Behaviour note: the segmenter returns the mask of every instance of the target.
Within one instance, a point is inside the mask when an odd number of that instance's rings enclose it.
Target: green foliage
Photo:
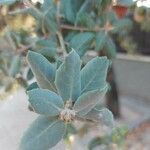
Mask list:
[[[107,84],[106,81],[106,77],[109,64],[109,60],[105,57],[100,57],[102,58],[96,57],[86,64],[86,65],[81,71],[81,93],[83,93],[93,90],[99,89],[103,89],[106,85]]]
[[[83,32],[85,33],[79,33],[72,37],[70,41],[69,42],[70,47],[74,48],[80,56],[83,56],[90,46],[93,41],[95,35],[93,33],[87,32]]]
[[[28,91],[29,101],[34,111],[44,116],[37,119],[31,126],[28,130],[23,137],[20,147],[21,150],[28,150],[32,149],[38,150],[39,149],[47,150],[55,145],[62,139],[63,135],[67,135],[70,131],[68,124],[73,123],[74,120],[86,120],[86,115],[91,112],[94,107],[103,99],[107,91],[107,85],[106,78],[109,62],[106,57],[102,58],[98,57],[92,60],[80,71],[81,63],[79,56],[73,49],[54,73],[52,66],[49,62],[48,63],[46,58],[41,55],[34,52],[29,52],[27,56],[28,61],[39,84],[38,86],[51,84],[55,78],[56,89],[55,93],[47,89],[43,89],[32,86]],[[112,121],[112,117],[107,109],[103,109],[99,111],[102,115],[103,124],[110,126]],[[88,70],[90,70],[92,65],[96,66],[95,67],[95,74],[91,74]],[[99,71],[99,66],[101,66],[101,78],[97,83],[97,78]],[[89,86],[83,82],[83,76],[87,79],[91,80],[87,83],[91,86]],[[95,123],[99,123],[99,120],[91,120]],[[85,88],[81,94],[81,87]],[[51,70],[51,74],[49,74],[48,70]]]
[[[90,111],[90,112],[85,115],[85,118],[92,120],[94,120],[100,123],[108,126],[109,127],[113,127],[114,125],[113,118],[113,114],[111,113],[112,112],[107,109],[108,108],[103,108],[97,109],[96,107],[94,108]]]
[[[31,105],[34,109],[35,112],[43,115],[54,116],[58,115],[63,107],[64,107],[63,102],[63,101],[60,96],[59,96],[55,93],[51,91],[44,89],[33,89],[35,90],[31,90],[27,92],[27,93],[29,97],[29,101]]]
[[[0,0],[0,5],[9,5],[14,3],[18,0]]]
[[[64,122],[61,121],[54,118],[52,118],[44,116],[40,116],[32,123],[30,127],[26,132],[22,139],[20,146],[20,150],[48,150],[54,146],[63,138],[65,131],[65,126]]]
[[[41,39],[36,42],[36,47],[33,49],[36,49],[37,52],[43,55],[48,58],[55,58],[56,54],[57,47],[57,43],[56,43],[50,39]]]
[[[63,99],[65,101],[69,100],[76,101],[76,100],[79,96],[81,93],[81,82],[80,71],[81,63],[79,55],[74,51],[73,50],[65,60],[64,62],[57,70],[55,83],[59,93]]]
[[[93,149],[99,146],[104,145],[105,145],[105,149],[111,149],[110,146],[112,143],[117,144],[118,147],[121,148],[122,148],[123,144],[124,144],[124,140],[126,136],[128,133],[128,128],[126,127],[119,127],[117,128],[112,130],[112,131],[109,135],[105,135],[101,137],[96,137],[90,141],[88,148],[90,150],[95,150]]]
[[[32,71],[37,80],[37,82],[39,86],[40,87],[45,89],[49,89],[53,91],[55,91],[55,87],[54,82],[55,78],[56,68],[51,64],[49,62],[45,57],[37,53],[30,51],[28,54],[27,58],[30,66],[31,66]],[[47,69],[48,68],[50,69]]]
[[[21,65],[21,60],[20,56],[14,56],[14,57],[11,64],[10,68],[9,73],[10,76],[14,77],[19,73]]]
[[[81,95],[76,102],[74,106],[74,110],[77,112],[78,116],[84,117],[82,116],[84,116],[94,108],[97,104],[101,102],[105,95],[107,91],[107,87],[103,88],[105,89],[97,90],[93,90]]]
[[[107,40],[107,33],[105,31],[101,31],[97,33],[96,34],[96,45],[95,50],[98,51],[104,48],[105,45]]]
[[[31,90],[39,88],[38,84],[36,83],[38,82],[34,82],[28,86],[26,90],[26,92],[30,91]]]

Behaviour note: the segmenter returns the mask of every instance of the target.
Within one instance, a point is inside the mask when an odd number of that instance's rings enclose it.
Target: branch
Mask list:
[[[99,123],[99,122],[92,120],[84,118],[83,118],[76,116],[75,119],[76,120],[89,123],[93,123],[94,124]]]
[[[84,31],[97,32],[105,30],[110,31],[114,29],[114,27],[108,27],[110,28],[106,27],[100,27],[102,28],[98,27],[91,29],[77,26],[74,26],[63,24],[60,26],[62,29],[71,30]]]
[[[65,47],[65,45],[62,33],[61,28],[60,29],[57,33],[58,38],[60,43],[60,45],[63,51],[63,56],[65,57],[67,54]],[[56,17],[57,23],[60,27],[61,26],[60,23],[60,1],[58,1],[57,4],[57,15]]]

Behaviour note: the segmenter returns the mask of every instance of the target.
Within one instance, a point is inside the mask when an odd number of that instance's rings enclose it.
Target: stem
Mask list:
[[[76,116],[75,119],[79,121],[90,123],[96,124],[94,123],[100,123],[96,121],[94,121],[89,119],[83,118]]]
[[[114,27],[108,27],[110,28],[106,27],[103,27],[99,28],[101,27],[92,29],[76,26],[74,26],[63,24],[60,26],[62,29],[71,30],[80,31],[84,31],[97,32],[105,30],[110,31],[114,29]]]
[[[60,28],[58,32],[57,30],[57,34],[60,44],[60,45],[63,51],[63,54],[64,58],[67,54],[67,53],[65,49],[65,45],[62,33],[60,19],[60,1],[57,1],[57,13],[56,17],[57,23]]]

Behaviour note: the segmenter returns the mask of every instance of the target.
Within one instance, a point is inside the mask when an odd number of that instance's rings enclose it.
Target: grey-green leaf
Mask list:
[[[27,59],[29,63],[33,73],[37,80],[37,82],[40,88],[47,89],[54,91],[56,91],[55,84],[54,84],[56,69],[45,57],[40,54],[39,54],[35,52],[30,52],[32,51],[28,52]]]
[[[62,139],[65,132],[65,124],[63,122],[56,119],[48,118],[49,117],[40,116],[33,122],[29,128],[25,133],[21,141],[20,145],[19,150],[48,150],[54,146]]]
[[[94,33],[90,32],[82,32],[84,33],[79,33],[72,37],[72,38],[69,43],[70,43],[70,47],[74,48],[79,55],[82,56],[85,54],[85,53],[89,48],[95,36]]]
[[[55,93],[51,91],[44,89],[35,89],[33,90],[32,90],[28,92],[29,100],[29,101],[35,112],[40,113],[38,114],[42,114],[50,116],[55,116],[59,115],[61,110],[64,106],[64,104],[62,98]]]
[[[81,93],[87,92],[93,90],[99,89],[103,89],[104,88],[106,84],[106,80],[107,72],[109,64],[109,60],[105,57],[97,57],[93,59],[89,62],[87,64],[81,71]]]
[[[61,96],[62,97],[64,101],[70,100],[74,101],[80,96],[81,90],[81,86],[80,71],[81,63],[79,55],[73,50],[69,54],[66,58],[65,60],[58,69],[56,73],[56,79],[55,83],[58,91]]]
[[[106,108],[103,109],[98,112],[100,112],[101,120],[103,124],[109,127],[113,127],[114,123],[114,120],[112,112]]]
[[[16,0],[0,0],[0,5],[8,5],[12,4],[16,2]]]
[[[28,86],[26,90],[27,92],[31,90],[39,88],[38,84],[36,83],[38,82],[34,82],[32,83]]]
[[[107,37],[107,33],[105,31],[101,31],[97,33],[96,36],[96,45],[95,50],[98,51],[102,50],[106,42],[107,38],[105,37]]]
[[[105,86],[105,88],[101,90],[96,90],[90,91],[81,95],[77,100],[74,105],[73,109],[76,111],[78,116],[81,117],[85,116],[85,115],[93,109],[96,105],[96,104],[100,103],[103,99],[107,91],[107,86]]]
[[[108,37],[107,40],[106,44],[105,45],[105,49],[107,50],[107,54],[109,58],[115,58],[116,54],[116,46],[112,39],[110,38],[112,37]]]
[[[14,77],[18,74],[16,73],[19,73],[21,65],[21,60],[20,56],[14,56],[14,57],[11,64],[10,68],[9,73],[10,76]]]
[[[87,120],[88,119],[92,120],[96,122],[99,122],[109,127],[113,127],[114,122],[113,115],[107,108],[103,108],[99,110],[94,108],[95,109],[92,109],[89,113],[84,116]]]

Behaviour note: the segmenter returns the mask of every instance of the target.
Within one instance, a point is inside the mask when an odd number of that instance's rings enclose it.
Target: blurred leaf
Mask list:
[[[27,73],[27,80],[31,80],[34,76],[31,69],[29,68],[28,72]]]
[[[61,0],[61,3],[63,7],[63,12],[64,10],[65,17],[68,22],[74,23],[75,21],[75,12],[74,8],[75,10],[74,5],[72,0]]]
[[[79,14],[78,13],[78,18],[76,22],[77,22],[77,24],[81,26],[88,27],[90,29],[94,28],[95,27],[95,23],[91,16],[87,13],[83,12]]]
[[[104,109],[100,110],[99,111],[100,118],[103,124],[109,127],[113,127],[114,125],[114,120],[112,112],[107,109],[108,108],[102,108]]]
[[[105,31],[101,31],[97,33],[96,34],[96,45],[95,50],[98,51],[102,50],[103,49],[107,39],[106,36],[107,38],[107,33]]]
[[[18,0],[0,0],[0,5],[9,5],[14,3]]]
[[[26,90],[27,92],[31,90],[39,88],[38,84],[36,83],[38,82],[34,82],[28,86]]]
[[[97,138],[92,139],[88,145],[88,149],[91,150],[92,150],[96,147],[102,144],[103,144],[103,139],[100,137],[95,137]]]
[[[122,127],[118,127],[113,130],[111,136],[112,142],[116,143],[117,144],[123,144],[121,143],[125,140],[124,139],[128,132],[128,128],[124,126]]]
[[[22,139],[20,145],[20,150],[47,150],[51,148],[57,144],[63,137],[65,132],[65,124],[61,121],[46,117],[40,116],[32,123],[30,127],[25,133],[25,134]]]
[[[115,28],[111,31],[114,33],[118,33],[122,31],[123,28],[123,30],[127,30],[131,29],[132,25],[132,23],[130,19],[120,19],[116,21],[115,21],[113,25],[114,27]]]
[[[38,40],[36,43],[36,48],[34,49],[40,49],[37,51],[46,57],[54,58],[56,54],[57,44],[50,39],[41,39],[42,40]]]
[[[14,56],[13,61],[12,59],[11,65],[9,71],[9,75],[13,77],[14,77],[19,73],[21,65],[21,60],[20,56],[16,55],[18,56]]]
[[[109,36],[107,39],[107,41],[105,45],[105,47],[104,47],[107,52],[109,58],[115,58],[116,56],[116,52],[117,52],[115,43],[113,41]]]
[[[70,43],[70,47],[74,48],[80,56],[83,56],[88,49],[89,51],[88,47],[89,48],[93,40],[95,35],[94,34],[94,33],[89,32],[85,32],[83,33],[79,33],[72,37],[72,38],[69,43]]]
[[[104,108],[98,109],[95,108],[93,109],[84,117],[91,120],[93,120],[102,124],[111,128],[114,126],[114,120],[112,112],[107,109],[108,108]]]
[[[73,135],[77,133],[77,131],[76,127],[72,124],[67,124],[66,133],[65,132],[64,138],[67,138],[71,135]]]

